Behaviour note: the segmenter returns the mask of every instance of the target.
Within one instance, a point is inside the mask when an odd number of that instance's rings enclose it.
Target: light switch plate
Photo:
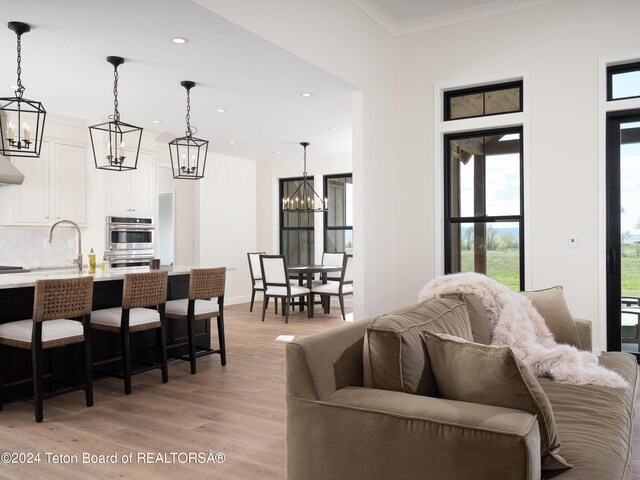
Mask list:
[[[50,245],[50,244],[47,238],[43,239],[43,247],[44,249],[48,249]]]
[[[569,248],[582,248],[582,239],[580,236],[572,235],[569,237],[568,244]]]

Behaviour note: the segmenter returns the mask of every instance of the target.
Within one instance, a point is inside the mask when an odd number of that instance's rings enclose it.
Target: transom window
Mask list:
[[[640,62],[628,64],[607,67],[607,101],[640,97]]]
[[[444,93],[444,102],[445,108],[444,117],[445,121],[518,112],[522,111],[522,81],[505,83],[450,91]]]

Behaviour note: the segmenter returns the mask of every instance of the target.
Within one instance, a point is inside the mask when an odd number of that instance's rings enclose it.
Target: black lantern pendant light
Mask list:
[[[181,85],[186,89],[187,93],[186,136],[177,138],[169,142],[170,155],[173,172],[173,177],[177,179],[187,179],[196,180],[204,177],[205,166],[209,140],[203,140],[193,136],[193,128],[197,134],[197,128],[191,126],[190,121],[190,91],[196,84],[192,81],[182,81]]]
[[[8,97],[0,98],[0,154],[7,156],[20,157],[39,157],[40,153],[46,116],[46,111],[40,102],[23,98],[25,89],[21,79],[21,35],[30,31],[30,26],[21,22],[9,22],[7,27],[17,34],[17,87],[14,97]]]
[[[95,164],[97,169],[120,171],[136,169],[143,129],[120,121],[120,114],[118,110],[118,66],[124,63],[124,58],[115,56],[108,56],[107,61],[114,66],[114,112],[109,121],[101,124],[94,125],[89,128]],[[126,148],[135,147],[135,151]]]
[[[309,182],[307,177],[306,156],[306,148],[311,144],[308,142],[301,142],[300,144],[304,149],[304,164],[303,179],[296,189],[291,195],[283,197],[282,202],[282,210],[286,212],[295,212],[306,213],[323,212],[327,211],[328,202],[326,196],[323,200],[318,193],[314,189]]]

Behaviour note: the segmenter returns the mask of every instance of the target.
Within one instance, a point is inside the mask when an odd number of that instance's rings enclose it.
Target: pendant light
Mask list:
[[[119,171],[136,169],[143,129],[120,121],[120,114],[118,108],[118,66],[124,63],[124,58],[116,56],[109,56],[106,61],[114,66],[114,113],[110,117],[111,121],[91,126],[89,128],[95,164],[96,169]],[[126,149],[135,146],[135,151]]]
[[[328,201],[326,197],[322,199],[309,182],[307,177],[306,156],[306,148],[311,144],[308,142],[301,142],[300,144],[304,149],[304,162],[303,179],[292,194],[288,196],[283,196],[282,203],[282,210],[286,212],[295,212],[306,213],[323,212],[327,211]]]
[[[185,88],[187,93],[186,135],[183,137],[176,138],[169,143],[170,156],[174,179],[184,179],[197,180],[204,177],[204,174],[209,141],[197,138],[193,136],[194,130],[197,134],[197,128],[191,126],[190,121],[190,90],[197,84],[192,81],[182,81],[181,86]]]
[[[40,153],[46,116],[46,111],[40,102],[23,98],[25,89],[21,77],[21,36],[30,31],[30,26],[21,22],[8,22],[8,28],[16,33],[17,37],[17,86],[14,97],[8,97],[0,98],[0,155],[16,157],[39,157]]]

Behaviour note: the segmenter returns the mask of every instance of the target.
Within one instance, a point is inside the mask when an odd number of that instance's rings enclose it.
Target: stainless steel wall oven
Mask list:
[[[149,260],[153,258],[154,254],[154,226],[152,218],[129,217],[124,217],[108,216],[106,223],[106,235],[107,257],[110,268],[134,267],[149,266]]]

